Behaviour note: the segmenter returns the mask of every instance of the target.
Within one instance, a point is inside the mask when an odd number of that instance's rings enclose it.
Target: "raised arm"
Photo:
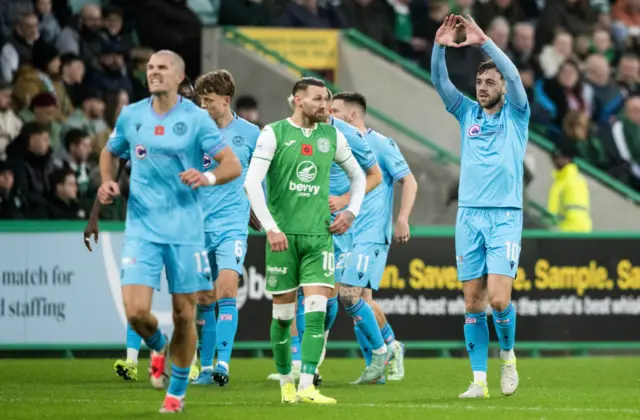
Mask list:
[[[432,81],[439,95],[442,99],[448,111],[453,113],[456,109],[464,97],[453,84],[449,78],[446,63],[445,54],[446,46],[456,46],[455,42],[456,30],[456,17],[452,15],[447,17],[437,32],[431,58],[431,71]]]
[[[512,104],[522,109],[526,108],[528,104],[528,100],[526,92],[518,71],[515,65],[508,57],[482,30],[470,16],[466,18],[458,16],[458,18],[464,27],[467,34],[467,40],[459,46],[465,46],[477,44],[481,45],[481,47],[493,61],[505,80],[507,91],[506,96],[508,101]]]

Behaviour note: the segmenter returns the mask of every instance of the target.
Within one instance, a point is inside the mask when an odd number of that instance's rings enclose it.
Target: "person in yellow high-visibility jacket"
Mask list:
[[[554,173],[554,182],[549,192],[548,206],[548,210],[558,221],[558,227],[560,231],[567,232],[591,232],[592,228],[592,222],[590,216],[589,192],[586,179],[580,174],[577,165],[572,162],[571,156],[567,153],[563,153],[560,149],[555,149],[553,156],[553,162],[557,170]]]

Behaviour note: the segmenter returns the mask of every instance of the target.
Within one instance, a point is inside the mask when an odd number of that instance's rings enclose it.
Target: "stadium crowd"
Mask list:
[[[517,64],[532,106],[532,125],[545,132],[564,157],[578,156],[633,187],[640,188],[640,95],[640,0],[556,0],[177,0],[103,1],[101,6],[88,1],[73,15],[69,0],[0,0],[0,218],[74,219],[87,217],[97,188],[96,153],[104,146],[122,106],[145,97],[145,63],[154,50],[172,49],[186,59],[187,75],[194,79],[199,73],[202,21],[196,12],[206,2],[219,25],[276,26],[303,28],[354,28],[428,69],[435,32],[448,13],[470,13],[487,33]],[[475,92],[475,78],[467,71],[486,59],[478,48],[451,49],[446,56],[451,79],[463,92]],[[252,97],[238,98],[237,111],[257,123],[258,105]],[[122,205],[114,210],[104,209],[103,218],[122,219]]]

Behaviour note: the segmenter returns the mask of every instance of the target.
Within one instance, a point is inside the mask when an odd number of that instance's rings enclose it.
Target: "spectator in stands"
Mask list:
[[[640,32],[640,1],[636,0],[617,0],[613,6],[612,11],[612,17],[614,21],[612,27],[615,40],[620,44],[629,34],[636,35]]]
[[[526,64],[519,64],[517,67],[524,87],[527,94],[527,97],[530,104],[533,104],[535,97],[535,72],[533,67],[525,63]],[[536,121],[533,115],[533,110],[531,120]]]
[[[105,110],[104,96],[102,92],[96,89],[86,88],[81,107],[77,108],[71,116],[64,123],[62,131],[64,136],[71,129],[79,129],[85,131],[91,137],[93,143],[97,135],[108,130],[108,128],[104,120]]]
[[[548,211],[555,217],[558,222],[558,230],[565,232],[591,232],[592,228],[590,213],[589,191],[587,182],[584,177],[580,174],[576,164],[572,162],[572,152],[560,149],[555,149],[552,159],[556,170],[553,175],[554,181],[549,192],[548,205]]]
[[[13,186],[14,182],[13,172],[10,166],[7,162],[0,160],[0,220],[7,219],[19,219],[23,217],[16,205],[17,204],[21,204],[20,199],[16,201],[12,194],[14,190]]]
[[[2,79],[7,82],[13,82],[14,74],[21,65],[31,63],[33,55],[33,46],[39,37],[39,24],[37,16],[33,13],[26,13],[19,17],[12,35],[8,37],[0,52],[0,68]]]
[[[34,0],[35,6],[35,12],[39,20],[40,39],[50,44],[54,44],[61,32],[61,28],[52,11],[52,5],[51,0]]]
[[[321,4],[320,0],[292,0],[285,7],[282,13],[276,21],[277,26],[297,28],[344,28],[348,27],[347,21],[341,9],[336,6],[333,2],[326,1]],[[392,3],[407,3],[411,0],[396,0]]]
[[[26,201],[21,191],[14,185],[14,175],[10,164],[5,161],[0,161],[0,220],[5,219],[20,219],[24,218],[24,205]]]
[[[101,31],[102,27],[102,17],[101,10],[96,4],[85,4],[81,10],[79,18],[75,24],[67,25],[62,31],[57,41],[56,46],[61,54],[71,53],[80,56],[88,67],[99,67],[99,58],[102,44],[104,39]]]
[[[592,119],[598,124],[607,123],[622,108],[624,99],[621,91],[616,84],[611,81],[611,69],[607,60],[602,54],[593,54],[588,57],[585,70],[586,80],[593,92],[593,100]]]
[[[49,177],[54,169],[49,131],[47,127],[37,122],[26,123],[18,137],[7,149],[9,161],[14,172],[14,187],[25,194],[25,217],[35,219],[42,219],[47,218],[47,197],[49,193]]]
[[[473,13],[474,0],[454,0],[450,2],[451,8],[451,13],[458,15],[466,16]]]
[[[55,96],[57,103],[57,111],[56,120],[59,122],[64,121],[73,111],[73,105],[60,76],[61,66],[61,61],[57,50],[52,46],[39,39],[34,46],[34,56],[31,64],[27,64],[21,67],[16,75],[16,79],[14,89],[14,106],[19,110],[29,106],[32,98],[41,93],[48,92]]]
[[[238,97],[236,101],[235,108],[237,115],[247,120],[248,121],[261,127],[259,110],[258,103],[255,98],[249,95],[244,95]]]
[[[186,0],[139,0],[138,4],[136,24],[136,30],[140,43],[154,50],[169,49],[179,54],[185,60],[186,74],[193,80],[201,73],[201,44],[202,24],[199,18],[188,6]],[[171,28],[171,30],[159,30],[159,28]]]
[[[71,129],[65,133],[64,142],[64,149],[54,155],[54,165],[58,168],[67,168],[72,170],[75,175],[78,186],[78,192],[79,196],[87,196],[90,191],[90,178],[91,166],[88,160],[92,149],[92,144],[91,139],[88,133],[79,129]]]
[[[152,49],[136,47],[130,53],[130,68],[129,73],[132,86],[132,91],[131,102],[136,102],[149,96],[149,92],[147,87],[146,72],[147,63],[153,53]]]
[[[12,86],[5,82],[0,82],[0,161],[6,160],[6,148],[19,134],[23,124],[21,119],[16,115],[11,106]]]
[[[597,11],[591,8],[588,0],[547,0],[544,5],[544,9],[541,12],[536,33],[536,45],[541,48],[549,43],[553,39],[558,28],[563,28],[573,36],[586,35],[591,35],[592,25],[598,20],[598,15]]]
[[[544,77],[547,78],[553,78],[557,73],[561,65],[566,61],[572,57],[573,43],[573,37],[568,32],[559,31],[555,36],[552,44],[544,47],[539,57],[539,64]]]
[[[33,0],[4,0],[0,2],[0,39],[4,39],[10,37],[14,29],[15,24],[22,15],[28,14],[33,12]]]
[[[80,206],[78,202],[78,186],[76,182],[76,177],[73,171],[67,168],[62,168],[53,172],[50,177],[50,184],[52,189],[52,193],[49,199],[48,208],[48,215],[50,219],[57,220],[81,220],[86,218],[86,212]]]
[[[604,28],[600,27],[595,30],[593,36],[593,47],[591,52],[603,55],[606,58],[610,65],[617,63],[618,57],[618,53],[616,49],[612,43],[610,35],[608,30]]]
[[[269,26],[271,23],[271,14],[269,9],[263,0],[221,0],[218,15],[218,25],[248,26]]]
[[[30,107],[24,109],[19,114],[24,122],[37,122],[48,129],[49,133],[49,139],[52,147],[57,150],[61,145],[61,125],[56,121],[57,109],[57,101],[54,95],[48,92],[37,94],[31,101]]]
[[[487,34],[502,51],[509,56],[513,56],[513,53],[509,50],[510,30],[509,22],[505,18],[501,16],[497,16],[490,24],[487,31]]]
[[[582,82],[579,67],[577,62],[573,60],[567,60],[560,67],[555,77],[543,81],[537,82],[536,95],[536,100],[540,106],[546,110],[550,119],[554,124],[555,128],[559,131],[563,124],[564,119],[569,111],[575,111],[586,115],[590,115],[591,109],[591,104],[587,93],[587,89]]]
[[[109,136],[115,127],[115,123],[123,108],[130,103],[129,96],[126,91],[114,91],[106,93],[105,97],[105,105],[104,120],[107,126],[105,131],[97,133],[92,142],[92,155],[97,156],[106,145]]]
[[[513,27],[513,34],[510,49],[512,53],[512,59],[518,68],[519,67],[534,68],[536,63],[534,59],[534,54],[535,28],[531,23],[525,22],[518,22]]]
[[[109,43],[116,45],[120,51],[130,51],[136,44],[132,34],[123,31],[123,22],[124,16],[123,11],[120,7],[111,5],[113,6],[108,6],[103,9],[104,29],[105,37]]]
[[[120,49],[120,45],[106,42],[102,46],[100,57],[100,64],[98,68],[89,68],[86,77],[86,84],[92,88],[99,91],[104,92],[126,90],[130,95],[132,92],[132,86],[131,81],[127,73],[124,56],[124,51]]]
[[[621,157],[628,165],[630,176],[630,184],[636,189],[640,191],[640,97],[635,96],[627,99],[625,103],[624,109],[619,118],[612,126],[612,135]]]
[[[388,17],[386,13],[386,0],[353,0],[351,1],[342,1],[341,7],[349,26],[355,29],[391,50],[397,50],[396,41],[394,31],[394,24]],[[426,32],[431,32],[427,29]]]
[[[65,89],[70,98],[72,105],[76,108],[82,101],[83,87],[82,87],[86,69],[84,63],[79,56],[72,54],[66,54],[61,56],[61,78]]]
[[[411,43],[414,50],[424,51],[422,45],[432,47],[434,42],[436,32],[442,24],[444,18],[451,13],[448,0],[432,0],[427,3],[417,2],[412,3],[410,9],[411,22],[413,31]]]
[[[640,94],[640,60],[637,55],[631,53],[627,53],[620,58],[617,71],[617,84],[623,95],[626,97]]]
[[[483,30],[487,30],[496,17],[503,17],[508,22],[517,22],[525,18],[524,13],[517,0],[489,0],[484,2],[480,1],[475,3],[474,12],[475,19],[478,24]]]

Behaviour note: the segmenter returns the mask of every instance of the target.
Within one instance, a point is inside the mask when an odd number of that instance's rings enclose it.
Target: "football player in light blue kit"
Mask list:
[[[250,204],[243,187],[246,174],[260,131],[258,127],[233,113],[230,107],[236,88],[232,75],[227,70],[217,70],[200,76],[196,82],[196,90],[202,106],[216,123],[242,165],[242,176],[224,185],[200,190],[201,205],[205,214],[205,231],[206,249],[209,256],[212,277],[215,282],[215,290],[201,292],[198,297],[197,321],[201,326],[199,339],[200,345],[201,372],[193,384],[206,385],[214,383],[223,387],[229,382],[229,365],[238,323],[238,312],[236,304],[239,280],[243,273],[243,264],[247,249],[248,227],[250,212]],[[218,166],[209,155],[205,155],[205,171]],[[219,356],[214,370],[213,361],[216,348]],[[218,318],[216,323],[215,312],[216,300],[218,307]]]
[[[511,395],[517,390],[519,382],[514,351],[516,320],[516,309],[511,302],[512,284],[517,272],[521,246],[523,187],[523,163],[528,135],[530,111],[525,90],[516,67],[472,19],[453,15],[447,18],[436,34],[431,66],[434,84],[448,111],[459,121],[461,130],[461,171],[459,187],[459,205],[456,224],[455,241],[458,278],[462,281],[466,307],[464,334],[474,378],[473,382],[459,398],[485,398],[489,397],[486,379],[489,337],[486,311],[487,303],[491,305],[494,323],[501,350],[501,390],[504,395]],[[445,47],[462,47],[478,44],[491,59],[481,64],[476,73],[476,103],[462,95],[449,80],[445,58]],[[464,28],[467,41],[456,45],[456,28]]]
[[[125,380],[137,380],[138,376],[137,372],[138,358],[141,345],[142,339],[133,329],[131,325],[127,324],[126,337],[126,359],[119,359],[114,363],[113,368],[117,375]],[[92,212],[88,222],[88,226],[85,230],[85,242],[90,252],[92,251],[88,243],[87,233],[93,233],[95,242],[97,243],[98,225],[99,212],[101,206],[97,197]],[[194,88],[189,78],[186,75],[179,87],[179,94],[183,97],[193,101],[197,101]],[[128,150],[121,158],[119,165],[119,173],[124,170],[124,166],[130,158]],[[190,379],[195,379],[198,375],[199,371],[196,364],[195,369],[193,365],[189,375]],[[88,228],[94,223],[91,229]]]
[[[403,358],[404,354],[404,345],[395,339],[394,333],[383,312],[373,300],[372,291],[378,289],[384,270],[391,241],[393,205],[393,190],[395,182],[401,182],[403,186],[401,206],[396,227],[395,236],[397,243],[406,243],[410,236],[408,221],[417,193],[417,183],[400,151],[393,140],[367,128],[364,121],[366,113],[366,98],[359,93],[343,92],[335,96],[332,105],[332,112],[357,128],[364,136],[378,160],[383,175],[381,184],[364,197],[363,208],[364,212],[360,214],[355,224],[353,248],[348,258],[343,275],[343,288],[340,292],[344,299],[360,294],[364,300],[362,304],[371,307],[374,318],[368,321],[355,322],[355,333],[364,355],[368,371],[372,366],[373,351],[382,345],[387,345],[392,353],[388,367],[388,380],[401,380],[404,376]],[[385,383],[385,376],[375,377],[376,383]],[[372,383],[361,378],[358,382]]]
[[[377,187],[381,183],[382,175],[375,156],[362,134],[353,126],[331,115],[327,115],[327,124],[334,126],[344,135],[358,163],[365,173],[366,179],[366,193]],[[346,259],[350,256],[353,240],[353,227],[345,233],[340,235],[333,235],[335,262],[335,286],[332,296],[328,299],[325,323],[325,346],[318,367],[319,368],[324,360],[329,332],[336,318],[338,311],[338,304],[337,300]],[[350,197],[348,194],[350,186],[349,176],[334,162],[331,169],[330,180],[330,195],[329,199],[332,221],[336,218],[337,214],[348,206]],[[304,294],[299,290],[295,323],[296,336],[292,334],[293,373],[299,373],[301,362],[294,357],[299,354],[300,338],[303,334],[305,329],[304,314]],[[319,386],[322,380],[318,371],[314,378],[314,385]],[[279,374],[272,374],[268,376],[270,380],[279,380]],[[293,109],[293,96],[288,97],[289,104]]]
[[[229,182],[241,175],[242,167],[231,149],[227,146],[217,127],[207,114],[192,102],[178,95],[178,87],[184,77],[184,62],[176,53],[165,50],[153,54],[147,65],[147,81],[152,97],[123,108],[115,128],[100,156],[100,172],[103,180],[97,196],[102,204],[110,204],[119,193],[119,188],[113,177],[114,158],[130,156],[131,164],[130,186],[122,261],[121,280],[125,311],[130,325],[140,335],[151,350],[150,379],[154,388],[163,389],[166,377],[165,364],[167,349],[171,346],[171,377],[161,413],[182,412],[191,362],[195,352],[196,334],[194,319],[196,292],[212,289],[207,273],[209,266],[204,249],[204,217],[200,208],[196,188]],[[160,279],[163,266],[166,272],[169,291],[172,295],[174,330],[171,341],[158,329],[158,321],[151,311],[153,291],[160,289]],[[214,171],[200,172],[205,152],[220,164]]]

